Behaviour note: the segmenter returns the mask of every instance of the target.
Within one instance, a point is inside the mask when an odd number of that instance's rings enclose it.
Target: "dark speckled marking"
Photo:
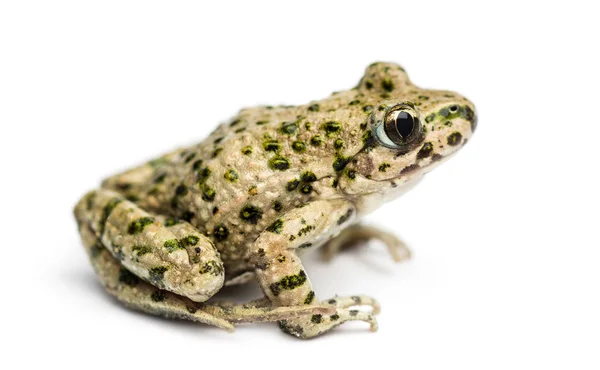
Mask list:
[[[311,138],[310,143],[313,146],[319,146],[323,143],[323,139],[320,135],[316,135]]]
[[[242,154],[247,155],[247,156],[252,154],[253,152],[253,147],[251,145],[247,145],[249,146],[246,146],[241,150]]]
[[[168,272],[168,267],[164,266],[157,266],[159,267],[154,267],[149,270],[149,279],[151,282],[158,283],[164,279],[164,275],[167,270]]]
[[[289,159],[279,155],[276,155],[269,160],[268,164],[271,169],[275,170],[284,171],[290,168],[290,163]]]
[[[302,141],[294,141],[292,144],[292,149],[297,152],[301,153],[305,151],[306,149],[306,144]]]
[[[278,296],[283,290],[292,290],[303,285],[307,281],[307,277],[305,272],[302,269],[298,274],[294,275],[289,275],[284,277],[276,283],[272,283],[269,287],[274,296]]]
[[[176,239],[170,239],[164,242],[164,247],[167,251],[168,253],[172,253],[176,251],[177,250],[184,249],[183,245]]]
[[[295,179],[288,182],[286,188],[289,191],[293,191],[297,189],[300,183],[301,182],[297,179]]]
[[[277,211],[275,212],[280,212],[283,208],[283,206],[281,202],[279,201],[275,201],[272,206],[273,210]]]
[[[304,302],[305,305],[310,305],[314,300],[315,296],[315,292],[311,290],[308,294]]]
[[[262,217],[263,213],[261,209],[257,207],[250,205],[246,205],[240,212],[240,218],[247,223],[256,225],[258,222]]]
[[[311,322],[315,324],[318,324],[322,322],[322,315],[320,314],[316,314],[311,317]]]
[[[219,224],[214,227],[213,231],[213,235],[216,241],[221,242],[227,239],[229,235],[229,231],[227,227],[223,224]]]
[[[339,122],[333,121],[329,121],[323,125],[323,128],[328,136],[333,136],[337,134],[341,131],[341,125]]]
[[[264,150],[269,151],[275,152],[279,152],[281,148],[281,143],[280,143],[276,140],[272,139],[268,139],[263,142],[263,146]]]
[[[238,174],[235,170],[231,169],[230,169],[226,171],[224,175],[224,178],[230,182],[234,182],[238,180],[239,179],[239,175]]]
[[[454,132],[448,136],[447,141],[448,145],[452,146],[456,146],[460,144],[462,140],[462,134],[459,132]]]
[[[394,89],[394,84],[391,78],[384,78],[381,83],[382,89],[388,92],[392,92]]]
[[[281,125],[280,132],[287,135],[295,135],[298,129],[298,126],[296,122],[283,122]]]
[[[140,279],[135,275],[128,270],[124,268],[121,268],[119,272],[119,282],[129,286],[135,286],[139,283]]]
[[[401,174],[404,174],[412,172],[420,168],[421,167],[417,164],[413,164],[406,167],[401,170]]]
[[[354,212],[354,210],[352,209],[348,209],[346,213],[347,214],[345,214],[339,218],[337,224],[340,225],[341,225],[347,222],[352,216]]]
[[[279,234],[283,231],[284,222],[282,219],[278,219],[271,224],[271,225],[266,228],[267,231],[272,233]]]
[[[157,302],[162,302],[167,298],[167,294],[163,291],[162,290],[158,290],[154,292],[153,292],[151,296],[152,301]]]
[[[122,202],[122,199],[118,198],[114,198],[110,199],[104,208],[102,217],[100,221],[100,232],[102,235],[105,228],[106,222],[110,215],[116,207],[118,204]]]
[[[308,111],[314,112],[318,112],[320,109],[319,104],[315,104],[317,103],[313,104],[308,107]]]
[[[431,142],[425,142],[422,147],[417,154],[417,159],[423,159],[428,157],[432,154],[433,150],[433,146]]]
[[[301,175],[301,180],[304,182],[313,182],[317,181],[317,177],[316,176],[313,172],[307,171]]]
[[[154,223],[154,219],[150,217],[143,217],[138,219],[131,222],[128,227],[128,234],[133,235],[141,233],[144,229],[147,226]]]
[[[379,169],[378,167],[379,172],[386,172],[387,168],[391,167],[392,166],[388,163],[382,163],[379,167]]]

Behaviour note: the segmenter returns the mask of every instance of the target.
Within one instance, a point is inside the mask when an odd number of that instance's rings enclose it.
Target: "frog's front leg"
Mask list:
[[[380,240],[387,248],[389,254],[395,262],[401,262],[410,259],[411,252],[403,241],[391,233],[369,226],[359,224],[355,224],[345,229],[337,236],[326,243],[323,247],[323,259],[330,262],[340,251],[362,243],[365,243],[372,239]]]
[[[255,269],[258,280],[265,294],[274,306],[297,306],[313,304],[316,298],[309,279],[296,252],[319,244],[353,221],[355,210],[352,204],[343,200],[334,201],[315,201],[303,207],[294,209],[275,221],[258,237],[251,250],[251,262]],[[335,308],[335,312],[329,315],[318,314],[307,316],[292,315],[279,323],[281,327],[287,333],[303,338],[309,338],[322,334],[347,321],[358,320],[368,322],[373,330],[377,330],[377,323],[374,316],[379,310],[379,304],[373,299],[361,296],[339,297],[321,302]],[[370,306],[373,310],[369,312],[349,309],[353,306]]]

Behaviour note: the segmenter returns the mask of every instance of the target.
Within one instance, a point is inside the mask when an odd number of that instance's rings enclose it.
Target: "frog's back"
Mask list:
[[[335,179],[345,163],[345,153],[354,151],[354,137],[364,133],[344,130],[344,127],[357,127],[352,122],[364,121],[371,109],[366,101],[356,109],[362,95],[355,90],[332,95],[328,100],[295,107],[260,107],[244,109],[230,122],[219,126],[201,143],[169,153],[142,166],[108,179],[103,183],[105,187],[117,189],[148,210],[188,221],[214,240],[226,264],[243,260],[246,248],[264,230],[288,210],[316,199],[336,197]]]

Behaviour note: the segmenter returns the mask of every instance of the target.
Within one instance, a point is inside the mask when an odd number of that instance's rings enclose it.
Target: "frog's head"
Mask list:
[[[412,84],[402,67],[388,63],[375,63],[368,68],[358,87],[373,103],[373,109],[366,121],[365,146],[352,159],[345,171],[351,175],[341,181],[342,187],[347,194],[388,193],[386,189],[402,188],[418,179],[456,152],[468,142],[476,127],[477,121],[473,104],[461,95],[448,91],[420,89]]]

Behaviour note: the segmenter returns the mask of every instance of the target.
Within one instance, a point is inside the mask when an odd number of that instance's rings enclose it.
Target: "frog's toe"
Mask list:
[[[378,315],[381,311],[381,307],[378,301],[372,297],[361,295],[355,295],[353,296],[337,297],[327,300],[326,303],[334,306],[339,309],[346,309],[352,307],[370,307],[372,315]]]

